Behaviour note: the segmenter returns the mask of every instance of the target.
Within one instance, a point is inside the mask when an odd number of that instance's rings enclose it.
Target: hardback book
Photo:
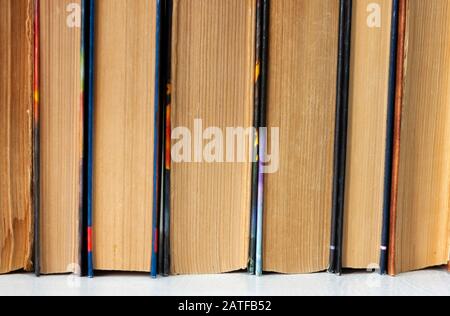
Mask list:
[[[269,129],[279,128],[279,143],[275,142],[271,132],[268,132],[268,147],[274,150],[279,144],[279,171],[265,175],[264,192],[264,214],[262,262],[264,271],[284,273],[305,273],[323,271],[329,267],[332,208],[335,131],[337,117],[336,104],[337,96],[338,56],[341,7],[338,1],[282,0],[270,1],[269,28],[268,32],[269,42],[267,83],[267,125]]]
[[[36,11],[36,34],[35,49],[37,56],[35,64],[36,87],[36,114],[38,122],[35,134],[39,137],[34,149],[38,160],[35,172],[37,186],[33,196],[37,200],[36,217],[35,269],[37,274],[80,273],[81,267],[81,238],[82,232],[81,211],[82,207],[83,113],[81,75],[82,64],[81,53],[81,0],[41,0],[35,1]]]
[[[392,126],[393,93],[395,86],[390,84],[395,78],[391,71],[391,67],[395,69],[395,61],[397,44],[395,35],[396,29],[397,1],[385,0],[377,1],[359,0],[353,2],[351,36],[351,51],[347,149],[345,195],[342,253],[342,267],[356,269],[385,269],[385,259],[387,255],[387,238],[390,200],[390,188],[391,158],[392,152],[390,143]]]
[[[450,3],[445,0],[422,1],[418,0],[400,0],[399,33],[397,72],[397,87],[395,113],[393,179],[392,184],[391,228],[389,266],[389,273],[393,275],[403,272],[447,264],[449,257],[449,233],[450,215],[449,211],[450,173],[450,106]]]
[[[158,150],[155,146],[155,110],[157,95],[156,81],[157,12],[160,1],[138,0],[129,1],[117,0],[98,0],[90,3],[90,15],[91,19],[89,44],[89,84],[91,99],[88,104],[90,133],[90,157],[88,163],[88,200],[89,226],[90,276],[96,270],[150,272],[152,255],[153,217],[155,178],[159,171],[154,171]]]
[[[32,154],[33,82],[33,15],[33,0],[0,0],[0,136],[0,274],[25,269],[32,269],[33,220],[32,187]]]
[[[248,263],[251,195],[251,162],[247,159],[249,150],[243,150],[245,158],[229,157],[216,146],[220,132],[225,136],[227,128],[247,128],[253,126],[253,115],[255,40],[255,0],[174,0],[172,13],[171,83],[167,90],[171,93],[171,102],[167,114],[172,128],[166,140],[171,156],[167,161],[170,165],[170,186],[165,192],[170,210],[170,244],[170,273],[178,274],[218,273],[245,269]],[[237,146],[230,145],[225,150],[237,149]]]

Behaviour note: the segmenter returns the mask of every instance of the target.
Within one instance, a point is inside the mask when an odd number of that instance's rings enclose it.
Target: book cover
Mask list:
[[[350,69],[351,35],[352,9],[353,0],[340,0],[340,6],[339,38],[338,61],[337,86],[336,111],[336,120],[334,162],[333,191],[332,208],[332,221],[330,255],[330,262],[329,271],[340,275],[342,271],[342,258],[345,192],[347,147],[349,91]]]
[[[382,234],[380,264],[380,274],[387,274],[389,247],[389,236],[390,222],[391,206],[392,174],[394,135],[395,109],[396,91],[397,67],[397,60],[399,21],[399,10],[400,0],[392,0],[391,36],[389,81],[388,86],[388,106],[386,132],[385,170],[383,201],[383,211]]]

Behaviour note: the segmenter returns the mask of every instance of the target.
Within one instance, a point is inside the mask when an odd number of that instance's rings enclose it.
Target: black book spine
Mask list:
[[[269,48],[270,5],[270,0],[262,0],[262,6],[261,19],[260,23],[261,27],[260,44],[260,54],[261,59],[260,64],[260,68],[259,107],[259,123],[261,128],[267,128],[267,88]],[[256,251],[255,274],[260,277],[263,273],[263,262],[264,210],[264,188],[265,182],[264,169],[264,157],[268,140],[266,133],[258,132],[258,150],[259,154],[258,165],[258,189],[257,196],[256,237]]]
[[[87,131],[86,138],[87,138],[86,145],[87,158],[86,163],[86,202],[86,212],[87,232],[86,236],[87,256],[87,273],[90,278],[94,277],[93,241],[93,196],[94,192],[93,187],[94,157],[94,62],[95,25],[95,0],[88,0],[87,5],[88,15],[87,27],[86,48],[85,50],[87,54],[86,60],[87,78],[86,87],[87,91],[85,93],[87,101],[86,122]]]
[[[162,213],[161,215],[162,219],[161,223],[162,234],[161,249],[162,253],[160,265],[161,265],[161,274],[164,276],[170,276],[171,260],[170,254],[171,252],[170,246],[171,208],[170,190],[171,182],[171,115],[172,91],[171,84],[172,78],[171,74],[172,68],[172,28],[173,6],[172,0],[166,0],[164,9],[163,20],[164,29],[162,37],[162,58],[161,63],[164,68],[162,72],[163,76],[162,81],[164,83],[161,87],[162,91],[161,94],[163,98],[163,111],[162,126],[163,148],[162,152],[163,162],[163,184]]]
[[[155,115],[154,124],[154,142],[153,183],[153,197],[152,214],[153,218],[152,225],[152,251],[150,267],[151,265],[151,275],[153,278],[157,278],[160,258],[159,238],[160,234],[161,199],[162,167],[162,156],[160,155],[162,148],[162,140],[161,133],[163,108],[162,108],[160,91],[161,85],[161,80],[163,76],[163,71],[161,65],[161,54],[162,38],[163,22],[162,24],[164,0],[156,0],[156,32],[155,37],[156,45],[155,82],[154,111]]]
[[[394,131],[395,106],[397,66],[397,51],[399,14],[399,0],[392,0],[392,21],[391,32],[390,55],[389,85],[388,100],[388,109],[386,139],[385,171],[384,186],[383,215],[381,248],[380,263],[380,274],[387,274],[390,222],[391,191],[392,185],[392,174]]]
[[[258,192],[259,166],[259,128],[261,127],[260,120],[260,111],[261,75],[261,59],[262,51],[261,53],[262,35],[262,12],[263,0],[256,0],[256,18],[255,53],[255,66],[254,99],[253,124],[255,131],[253,143],[252,183],[251,196],[251,204],[250,209],[251,213],[250,240],[249,255],[248,270],[250,274],[254,275],[256,267],[256,248],[257,226],[257,214]]]
[[[329,271],[341,275],[342,269],[343,224],[344,220],[346,167],[347,144],[348,120],[349,90],[350,68],[351,36],[352,6],[352,0],[340,0],[339,35],[338,65],[337,78],[336,111],[336,125],[335,138],[334,161],[333,198],[332,199],[332,225],[331,234],[330,261]]]
[[[81,163],[80,192],[79,227],[79,262],[80,274],[83,275],[87,272],[87,217],[85,213],[86,208],[85,199],[86,193],[85,184],[87,180],[86,167],[86,163],[87,149],[86,145],[87,141],[87,133],[84,132],[84,127],[87,126],[87,118],[85,108],[86,103],[87,105],[86,92],[86,84],[85,75],[88,70],[87,66],[88,64],[85,57],[86,53],[88,33],[86,31],[89,27],[86,19],[89,15],[89,11],[87,7],[87,2],[90,0],[82,0],[81,3],[81,74],[82,103],[83,118],[83,138],[82,151],[83,151]]]

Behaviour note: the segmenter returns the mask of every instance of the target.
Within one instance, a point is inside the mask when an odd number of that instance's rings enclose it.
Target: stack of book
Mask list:
[[[450,255],[450,2],[446,0],[105,0],[0,0],[0,259],[0,273],[24,270],[42,274],[75,273],[94,277],[95,271],[132,271],[163,275],[219,273],[244,270],[259,275],[268,272],[291,274],[327,271],[340,274],[346,269],[375,270],[390,275],[448,264]]]

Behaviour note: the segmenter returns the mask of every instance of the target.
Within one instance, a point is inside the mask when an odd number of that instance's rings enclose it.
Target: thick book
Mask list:
[[[159,173],[155,165],[159,152],[154,140],[158,136],[154,126],[158,116],[155,110],[159,104],[157,93],[157,56],[156,52],[157,40],[157,13],[160,1],[136,0],[132,1],[114,0],[98,0],[92,2],[90,12],[89,67],[88,84],[90,97],[88,104],[89,114],[88,125],[90,129],[89,136],[88,187],[89,239],[90,277],[94,270],[150,272],[152,257],[152,243],[157,234],[152,228],[157,224],[152,215],[155,200],[159,193],[155,180]]]
[[[63,1],[42,0],[36,2],[36,51],[39,55],[36,59],[36,86],[39,97],[36,104],[38,124],[36,129],[38,140],[35,145],[35,153],[38,157],[39,161],[35,171],[38,181],[34,197],[38,203],[36,211],[36,274],[51,274],[72,272],[80,273],[81,265],[81,240],[82,228],[80,215],[82,204],[82,169],[83,147],[83,105],[81,101],[81,27],[80,23],[81,5],[80,1]]]
[[[396,1],[386,0],[375,2],[368,0],[353,1],[349,98],[349,115],[344,212],[342,263],[343,268],[364,269],[373,269],[382,268],[387,248],[385,235],[383,215],[389,213],[389,204],[386,209],[385,195],[390,189],[390,182],[385,180],[391,171],[390,149],[392,109],[391,67],[395,67],[395,53],[397,42],[392,40],[396,30]]]
[[[329,266],[332,207],[335,121],[337,117],[336,104],[336,93],[337,63],[340,8],[339,1],[279,0],[270,2],[268,71],[267,78],[267,108],[268,148],[276,151],[279,144],[279,171],[265,175],[264,192],[263,267],[265,271],[285,273],[306,273],[326,270]],[[273,128],[279,128],[279,143],[275,142],[271,132]]]
[[[168,135],[169,145],[172,155],[170,173],[170,188],[165,193],[170,203],[170,254],[172,274],[218,273],[246,269],[249,251],[251,164],[245,149],[244,161],[225,162],[225,156],[207,146],[214,138],[212,132],[222,131],[225,136],[227,127],[245,129],[252,126],[253,118],[254,69],[255,47],[254,42],[256,0],[190,0],[174,0],[172,13],[171,92],[170,121],[172,133]]]
[[[389,261],[389,273],[393,275],[403,272],[447,264],[449,257],[449,235],[450,149],[449,145],[450,131],[450,3],[445,0],[424,1],[418,0],[400,0],[397,87],[395,110],[394,153],[391,216],[391,231]]]
[[[32,267],[33,219],[32,204],[32,165],[33,71],[33,0],[0,0],[0,127],[0,274],[24,269],[29,271]]]

